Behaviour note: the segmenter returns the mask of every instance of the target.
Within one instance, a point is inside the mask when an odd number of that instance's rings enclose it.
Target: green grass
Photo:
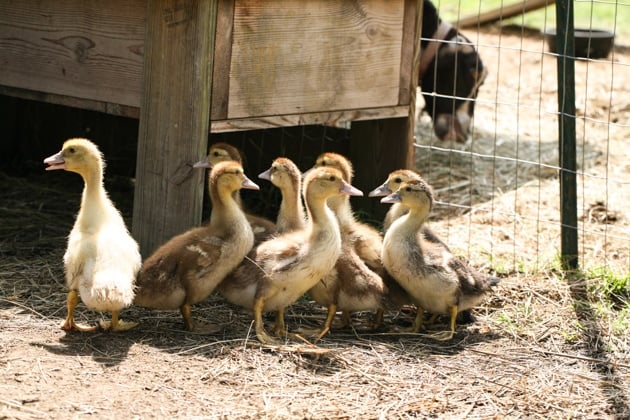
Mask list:
[[[574,2],[574,27],[581,27],[612,30],[617,34],[616,45],[630,45],[630,25],[626,24],[630,21],[630,3],[625,0],[616,1],[612,0],[600,0],[596,1],[586,0],[579,0]],[[486,12],[501,7],[513,4],[522,0],[432,0],[439,9],[440,16],[450,22],[456,22],[459,18]],[[514,24],[542,30],[555,27],[555,4],[547,7],[505,20],[503,24]]]

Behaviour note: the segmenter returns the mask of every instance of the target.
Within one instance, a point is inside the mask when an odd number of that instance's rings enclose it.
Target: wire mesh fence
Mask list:
[[[630,2],[576,2],[575,113],[577,165],[577,196],[575,202],[560,201],[558,82],[557,64],[562,55],[555,52],[553,41],[547,36],[556,26],[555,7],[551,4],[536,11],[484,24],[480,21],[461,31],[475,46],[488,71],[488,76],[479,90],[471,132],[466,143],[444,142],[434,134],[431,118],[424,112],[417,115],[416,142],[417,168],[435,188],[439,202],[434,211],[433,224],[447,239],[448,243],[481,264],[486,263],[499,271],[526,271],[550,268],[558,265],[561,245],[561,207],[568,206],[578,210],[578,257],[581,268],[610,270],[626,274],[630,267],[630,224],[626,217],[629,209],[630,155],[627,144],[630,133],[630,34],[623,23],[630,14]],[[480,1],[434,1],[443,19],[460,20],[466,13],[483,17]],[[578,30],[584,32],[609,31],[615,35],[611,51],[602,55],[594,51],[596,39],[587,40],[587,57],[583,58]],[[483,2],[484,9],[495,7],[501,10],[503,2]]]

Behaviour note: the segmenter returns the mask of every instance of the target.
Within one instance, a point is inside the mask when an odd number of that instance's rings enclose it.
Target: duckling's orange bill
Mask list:
[[[62,151],[56,154],[49,157],[44,160],[43,162],[48,165],[45,169],[47,171],[52,170],[65,169],[65,160],[64,162]]]

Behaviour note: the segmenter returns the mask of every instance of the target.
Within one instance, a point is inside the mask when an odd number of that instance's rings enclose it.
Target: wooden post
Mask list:
[[[217,0],[149,0],[147,4],[147,22],[145,40],[144,75],[144,93],[140,116],[132,232],[140,244],[142,254],[146,256],[171,237],[191,227],[200,223],[203,197],[204,171],[193,169],[192,164],[206,154],[209,123],[212,85],[213,53],[217,15]]]

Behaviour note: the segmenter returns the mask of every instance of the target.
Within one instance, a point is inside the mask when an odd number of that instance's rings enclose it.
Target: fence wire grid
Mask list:
[[[560,203],[559,168],[559,131],[557,54],[552,51],[544,34],[556,27],[555,7],[551,1],[547,7],[507,19],[460,29],[474,44],[489,74],[479,91],[471,133],[466,144],[440,141],[434,134],[430,117],[421,111],[425,103],[419,94],[416,127],[416,163],[418,169],[434,188],[438,201],[432,217],[432,227],[442,234],[450,245],[480,264],[486,264],[496,271],[534,271],[557,267],[560,255],[561,205],[576,207],[578,216],[578,259],[581,269],[606,269],[626,276],[630,268],[630,146],[630,33],[625,24],[625,16],[630,16],[630,3],[605,1],[576,2],[575,29],[607,30],[615,33],[614,46],[605,58],[575,58],[575,84],[577,171],[577,202]],[[436,1],[435,5],[443,19],[459,20],[469,10],[477,8],[481,17],[481,1]],[[484,9],[495,3],[502,8],[501,2],[483,2]]]

